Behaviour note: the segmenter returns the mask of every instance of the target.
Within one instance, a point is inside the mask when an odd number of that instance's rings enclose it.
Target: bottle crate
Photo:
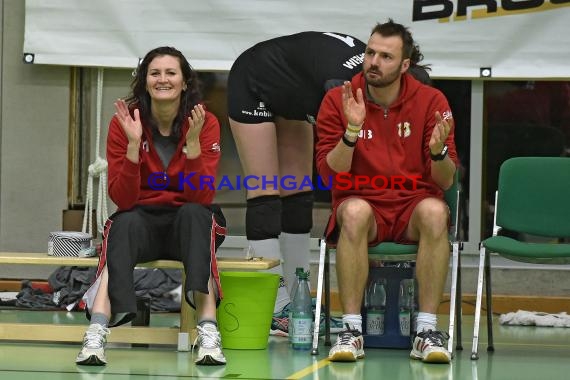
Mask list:
[[[392,263],[387,263],[388,266],[378,267],[374,266],[370,266],[369,274],[367,286],[372,279],[381,278],[385,279],[386,301],[386,305],[384,319],[384,334],[380,335],[368,335],[366,329],[367,324],[366,317],[366,307],[364,301],[362,309],[364,346],[375,348],[394,348],[411,349],[412,345],[412,330],[409,336],[402,335],[400,331],[399,310],[399,295],[400,285],[402,280],[414,278],[414,270],[413,266],[404,267],[400,266],[392,266]],[[414,312],[413,307],[410,311],[410,323]],[[416,287],[413,294],[417,294]]]

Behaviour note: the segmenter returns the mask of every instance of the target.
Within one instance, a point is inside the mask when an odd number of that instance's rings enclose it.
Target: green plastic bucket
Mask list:
[[[223,348],[232,349],[263,349],[267,347],[277,290],[279,285],[279,275],[259,272],[220,272],[221,285],[224,297],[217,310],[217,317]]]

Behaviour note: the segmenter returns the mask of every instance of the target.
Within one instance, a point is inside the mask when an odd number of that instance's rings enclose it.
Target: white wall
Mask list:
[[[22,63],[22,54],[24,19],[24,1],[4,0],[2,4],[2,44],[1,55],[2,63],[0,138],[0,251],[40,251],[46,248],[48,232],[61,225],[61,210],[66,207],[68,106],[69,98],[69,69],[65,67],[55,67],[26,65]],[[13,274],[15,269],[10,266],[5,266],[0,269],[0,277]]]
[[[2,0],[1,30],[2,34],[1,53],[0,142],[0,251],[46,252],[49,232],[62,229],[62,210],[67,209],[68,132],[70,115],[70,67],[23,64],[22,51],[24,32],[24,0]],[[106,127],[113,112],[112,108],[113,100],[120,96],[124,96],[131,78],[129,70],[111,70],[105,73],[105,88],[103,93],[102,142],[106,137]],[[0,268],[0,278],[42,278],[54,269],[5,265]],[[95,156],[95,91],[92,97],[93,107],[92,118],[92,160]],[[93,77],[96,82],[96,71]]]
[[[1,106],[0,219],[0,250],[44,250],[47,240],[47,232],[61,225],[61,210],[66,207],[67,165],[67,146],[69,98],[69,67],[58,67],[27,65],[22,62],[22,52],[24,20],[24,1],[4,0],[3,4],[2,25],[2,83]]]

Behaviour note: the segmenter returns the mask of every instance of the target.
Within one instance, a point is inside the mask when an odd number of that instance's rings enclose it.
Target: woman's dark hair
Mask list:
[[[172,47],[165,46],[156,48],[148,52],[139,64],[131,84],[131,92],[125,100],[131,109],[138,107],[143,125],[149,125],[152,129],[156,129],[157,125],[151,114],[151,100],[146,88],[147,83],[146,79],[150,62],[155,58],[161,56],[172,56],[178,58],[184,82],[187,89],[182,91],[179,110],[174,120],[172,128],[172,136],[179,137],[180,131],[186,117],[190,115],[192,108],[201,101],[201,94],[199,88],[198,77],[183,54],[178,50]]]

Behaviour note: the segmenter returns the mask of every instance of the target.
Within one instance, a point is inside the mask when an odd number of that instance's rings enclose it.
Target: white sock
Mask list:
[[[253,255],[256,257],[261,257],[271,259],[279,259],[282,264],[283,260],[280,249],[279,240],[275,238],[276,239],[255,240],[249,241],[250,247],[254,250]],[[291,300],[284,280],[283,264],[274,267],[264,272],[270,273],[279,274],[281,278],[280,285],[278,289],[274,309],[274,313],[281,311],[285,306],[291,302]]]
[[[436,314],[427,313],[423,312],[419,312],[417,316],[416,327],[417,325],[417,331],[418,333],[424,331],[432,330],[434,331],[436,330],[437,322],[437,318]]]
[[[280,247],[283,258],[283,271],[287,287],[292,299],[292,292],[294,284],[297,280],[295,274],[296,267],[302,267],[304,271],[309,271],[310,267],[310,233],[298,234],[292,234],[283,232],[280,234],[279,241]]]
[[[348,324],[349,325],[351,329],[355,329],[359,331],[360,332],[362,332],[362,316],[359,314],[343,314],[342,316],[342,320],[343,328],[346,328],[346,324]]]

